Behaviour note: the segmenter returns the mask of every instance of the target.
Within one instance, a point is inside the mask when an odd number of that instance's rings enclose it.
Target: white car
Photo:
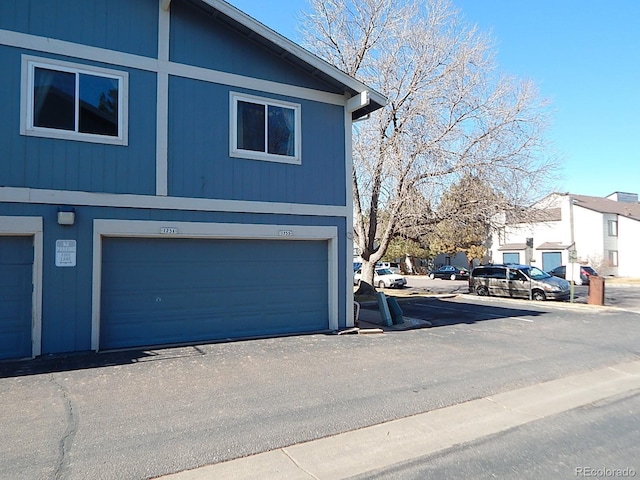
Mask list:
[[[394,287],[401,288],[405,286],[407,282],[405,277],[394,273],[389,268],[376,268],[374,278],[374,286],[378,286],[380,288],[392,288]],[[354,285],[359,285],[361,278],[361,270],[358,270],[354,276]]]
[[[385,268],[389,269],[392,273],[396,274],[400,274],[401,272],[399,263],[393,262],[378,262],[376,265],[375,269]]]

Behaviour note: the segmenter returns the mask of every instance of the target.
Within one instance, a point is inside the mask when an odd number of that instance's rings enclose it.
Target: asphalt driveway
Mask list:
[[[639,358],[640,315],[615,309],[559,308],[549,302],[500,305],[478,317],[465,317],[477,307],[458,298],[442,304],[443,318],[452,319],[440,327],[365,335],[308,335],[152,350],[79,355],[0,364],[0,479],[144,479],[283,447],[442,408]]]

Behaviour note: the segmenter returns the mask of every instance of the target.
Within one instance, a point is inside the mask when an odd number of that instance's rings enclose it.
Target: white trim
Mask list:
[[[98,221],[94,219],[92,270],[92,308],[91,339],[91,349],[95,351],[99,351],[100,331],[100,315],[102,280],[102,239],[101,232],[97,225]]]
[[[37,57],[23,54],[21,58],[22,65],[21,70],[21,105],[20,134],[23,135],[107,144],[122,145],[128,145],[128,72],[120,71],[42,57]],[[75,120],[75,131],[34,126],[33,109],[34,85],[34,71],[35,67],[76,74],[76,86],[75,99],[76,103]],[[77,104],[79,100],[78,79],[81,74],[112,79],[118,81],[118,135],[114,136],[84,133],[79,131],[78,120],[79,113]]]
[[[324,240],[337,239],[337,226],[317,226],[269,224],[218,223],[142,220],[94,219],[94,233],[103,236],[124,237],[199,238],[258,239],[298,240]],[[161,228],[175,228],[180,233],[174,234],[167,234],[161,233]],[[284,230],[289,233],[283,235]]]
[[[158,71],[158,60],[153,58],[95,47],[56,39],[0,29],[0,45],[26,49],[46,53],[62,55],[90,61],[94,61],[124,67],[134,68],[153,72]]]
[[[93,223],[93,260],[91,349],[98,352],[100,344],[100,312],[102,271],[102,241],[104,237],[178,238],[185,238],[275,240],[285,241],[290,240],[325,240],[328,244],[328,329],[338,330],[338,293],[337,270],[338,248],[338,229],[334,226],[269,225],[184,222],[95,219]],[[170,234],[160,234],[162,228],[173,229],[180,233]],[[288,232],[285,237],[282,232]]]
[[[353,160],[352,141],[353,131],[352,114],[345,108],[344,122],[345,134],[345,168],[346,208],[348,213],[346,220],[346,248],[344,261],[346,277],[346,327],[353,327],[355,324],[354,312],[352,306],[354,302],[353,281],[353,252],[354,208],[352,178]]]
[[[237,88],[245,88],[275,94],[342,106],[346,105],[343,95],[270,81],[198,67],[147,57],[94,47],[43,37],[0,29],[0,45],[33,50],[43,53],[62,55],[72,57],[81,60],[110,64],[121,68],[129,68],[158,73],[160,72],[191,79],[226,85]]]
[[[169,74],[160,69],[157,74],[156,139],[156,195],[164,196],[168,195],[168,142],[169,120],[168,104],[169,102]],[[170,29],[171,15],[169,10],[170,6],[170,0],[160,0],[159,16],[158,21],[158,60],[165,62],[169,62],[170,46]]]
[[[328,322],[330,330],[335,331],[339,330],[339,302],[338,267],[339,263],[338,248],[337,227],[323,227],[332,229],[330,238],[327,238],[328,242],[328,271],[327,280],[328,302],[328,313],[329,317]],[[349,289],[348,284],[345,288]]]
[[[175,210],[185,210],[211,212],[244,213],[300,215],[327,217],[347,217],[348,211],[345,206],[339,206],[295,203],[265,202],[160,196],[147,195],[95,193],[76,191],[66,191],[12,187],[0,187],[0,202],[39,204],[61,204],[77,206],[88,206]]]
[[[160,72],[157,76],[157,97],[156,134],[156,195],[163,196],[168,196],[168,145],[169,123],[169,110],[168,106],[169,100],[169,76],[165,73]]]
[[[347,100],[347,111],[352,114],[355,111],[365,107],[370,104],[370,95],[368,91],[364,91],[359,94]]]
[[[245,94],[232,91],[228,94],[230,99],[229,126],[230,136],[229,153],[230,157],[301,165],[301,108],[300,104],[280,101],[265,97]],[[238,148],[237,110],[239,101],[243,101],[247,103],[251,103],[264,106],[267,112],[270,106],[282,107],[294,111],[294,155],[290,156],[270,154],[266,151],[268,144],[268,116],[265,111],[264,137],[265,139],[265,151],[251,151]]]
[[[158,20],[158,59],[162,61],[169,61],[170,41],[170,26],[171,16],[168,7],[168,0],[160,0],[160,6]]]
[[[33,293],[32,294],[32,322],[31,337],[32,351],[31,356],[34,357],[41,355],[42,323],[42,288],[43,276],[42,272],[43,258],[43,222],[42,217],[0,216],[0,236],[33,236],[33,244],[34,252],[32,272]]]
[[[341,106],[345,106],[345,101],[342,95],[281,83],[253,78],[240,75],[183,64],[173,62],[169,62],[161,66],[166,68],[167,72],[172,75],[190,79],[225,85],[235,88],[244,88],[253,90],[264,93],[274,94]]]

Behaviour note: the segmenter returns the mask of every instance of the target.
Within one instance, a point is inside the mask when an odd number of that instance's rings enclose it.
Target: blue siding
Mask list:
[[[281,57],[277,56],[228,26],[194,6],[181,1],[176,1],[171,4],[172,11],[170,57],[173,61],[241,75],[327,91],[342,94],[342,92],[322,82]]]
[[[272,96],[253,91],[247,92],[256,95],[300,103],[302,126],[302,165],[291,165],[264,161],[233,158],[229,157],[229,87],[181,78],[170,78],[169,131],[169,194],[173,196],[333,205],[345,205],[346,195],[344,158],[345,154],[344,111],[341,107],[287,97]]]
[[[44,252],[43,279],[42,354],[49,354],[91,350],[91,315],[93,243],[93,219],[151,220],[226,223],[299,225],[318,226],[338,226],[338,258],[347,258],[346,247],[346,222],[345,218],[255,214],[173,211],[88,207],[76,206],[76,223],[72,226],[59,226],[56,222],[57,205],[15,204],[0,203],[0,215],[38,216],[43,218],[43,248]],[[77,241],[77,267],[55,267],[55,242],[60,239],[73,239]],[[345,312],[346,298],[340,295],[338,299],[339,325],[342,329],[346,324]],[[340,272],[337,279],[339,292],[345,292],[349,286]],[[346,268],[341,260],[337,271],[342,272]],[[248,301],[253,301],[253,297],[248,297]]]
[[[0,359],[31,357],[32,276],[33,260],[33,237],[10,237],[0,236]]]
[[[0,184],[4,186],[16,186],[16,180],[25,176],[25,165],[23,158],[16,158],[19,154],[16,141],[19,137],[20,125],[20,95],[21,73],[21,62],[19,52],[14,49],[4,47],[0,45],[0,85],[3,85],[0,89],[0,144],[2,148],[0,155]]]
[[[57,206],[39,206],[37,210],[43,217],[43,302],[42,325],[42,354],[90,350],[91,326],[91,290],[92,268],[92,227],[93,219],[88,211],[82,208],[76,208],[75,224],[71,226],[61,226],[56,223]],[[77,240],[77,258],[75,267],[55,267],[55,248],[56,240]]]
[[[157,57],[158,20],[158,0],[106,0],[102,1],[70,0],[1,0],[0,5],[0,28],[40,36],[47,37],[113,50],[153,57]]]
[[[0,186],[144,195],[155,195],[157,78],[155,73],[0,45]],[[302,165],[293,165],[229,157],[229,91],[241,89],[178,77],[169,77],[169,196],[329,205],[346,205],[344,107],[253,91],[247,93],[301,104]],[[338,226],[338,259],[351,257],[346,250],[347,218],[337,217],[232,213],[77,206],[74,226],[59,226],[56,221],[57,205],[0,203],[0,214],[43,217],[42,354],[91,350],[93,247],[93,219],[106,219],[326,226]],[[81,65],[95,65],[129,72],[129,146],[121,146],[20,136],[21,54],[62,60]],[[265,270],[275,258],[287,267],[273,270],[279,288],[256,288],[251,293],[237,289],[237,308],[226,310],[223,317],[241,321],[224,326],[229,330],[220,337],[257,335],[314,330],[328,326],[326,242],[298,242],[289,240],[276,243],[285,250],[270,251],[265,242],[239,242],[246,247],[239,255],[255,250],[255,270]],[[150,57],[157,56],[158,0],[59,1],[0,1],[0,28]],[[204,5],[180,0],[172,0],[171,60],[221,71],[341,94],[208,14]],[[189,323],[193,330],[186,337],[167,321],[151,343],[218,339],[209,322],[203,333],[197,323]],[[62,239],[77,240],[77,266],[55,267],[55,241]],[[30,259],[26,259],[18,277],[30,284],[18,293],[24,307],[31,310]],[[175,276],[185,278],[202,271],[197,262],[174,265]],[[16,355],[30,354],[30,318]],[[339,327],[345,327],[346,296],[338,295]],[[241,288],[242,271],[231,270],[230,282]],[[121,270],[107,268],[105,275],[127,282],[129,276],[119,277]],[[339,273],[337,290],[342,293],[352,286]],[[300,280],[309,274],[313,282],[299,290]],[[114,337],[111,346],[130,345],[119,341],[128,335]],[[204,240],[198,245],[224,245],[216,240]],[[227,257],[235,242],[224,243]],[[115,243],[105,242],[107,255]],[[337,272],[347,269],[340,259]],[[108,316],[111,304],[102,305]],[[17,245],[3,250],[22,250]],[[280,304],[288,306],[283,315]]]
[[[0,143],[3,147],[3,160],[0,164],[0,178],[3,186],[116,193],[155,194],[156,110],[156,74],[129,69],[129,146],[106,145],[75,141],[24,136],[20,135],[20,69],[22,53],[35,53],[0,47],[0,80],[4,88],[0,90]],[[82,62],[72,58],[44,55],[38,55],[44,58],[57,58],[83,65],[95,65],[90,62]]]
[[[315,331],[328,329],[327,260],[327,243],[318,241],[287,241],[107,238],[103,244],[102,297],[100,342],[102,349],[201,341]]]

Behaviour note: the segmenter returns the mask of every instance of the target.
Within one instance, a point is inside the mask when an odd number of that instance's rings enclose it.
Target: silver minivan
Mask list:
[[[567,299],[570,295],[570,285],[566,280],[551,276],[538,268],[528,265],[506,264],[504,265],[485,265],[474,268],[469,278],[469,291],[480,296],[490,295],[532,299],[536,300],[557,299]]]

